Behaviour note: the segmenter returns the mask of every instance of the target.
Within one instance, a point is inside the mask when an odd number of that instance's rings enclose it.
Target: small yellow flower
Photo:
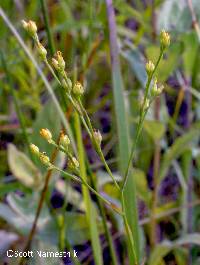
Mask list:
[[[62,53],[59,51],[58,50],[54,56],[54,58],[52,58],[52,64],[56,70],[60,72],[61,73],[63,73],[65,69],[65,62],[63,58]]]
[[[99,130],[94,130],[94,138],[97,144],[100,145],[101,145],[102,140],[102,136]]]
[[[61,82],[62,86],[66,91],[67,92],[69,92],[70,93],[72,89],[72,83],[70,79],[68,77],[66,81],[64,78],[63,78]]]
[[[44,47],[40,42],[37,43],[37,47],[40,57],[41,55],[42,60],[45,60],[47,55],[47,51]]]
[[[157,83],[157,79],[155,77],[153,88],[152,86],[151,94],[153,97],[157,97],[158,96],[162,93],[164,86],[162,85],[158,87]]]
[[[73,93],[78,96],[82,95],[84,92],[84,88],[81,83],[77,81],[74,85],[73,88]]]
[[[39,156],[40,152],[38,147],[36,145],[32,144],[30,144],[30,149],[32,153],[38,156]]]
[[[49,157],[44,153],[40,153],[39,157],[41,162],[46,166],[50,166],[51,165]]]
[[[40,134],[43,138],[49,142],[51,142],[52,138],[52,136],[51,132],[47,129],[44,129],[44,128],[40,130]]]
[[[80,168],[79,167],[79,163],[75,157],[73,157],[69,160],[68,165],[68,167],[72,170]]]
[[[23,20],[22,21],[22,25],[25,30],[33,37],[35,38],[37,35],[37,27],[35,22],[31,20],[30,20],[27,22]]]
[[[153,72],[155,68],[155,66],[153,62],[152,61],[148,61],[146,64],[146,71],[148,75],[151,75]]]
[[[160,40],[161,46],[163,49],[167,48],[170,44],[170,37],[169,33],[164,30],[162,30],[160,36]]]
[[[68,148],[69,144],[70,144],[70,140],[68,136],[62,133],[60,139],[60,143],[64,148]]]

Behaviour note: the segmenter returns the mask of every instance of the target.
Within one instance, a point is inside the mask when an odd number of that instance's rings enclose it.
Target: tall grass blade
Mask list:
[[[109,25],[110,49],[112,72],[113,92],[114,96],[114,103],[116,120],[119,145],[119,153],[120,161],[119,165],[122,176],[123,174],[124,176],[127,166],[130,152],[129,148],[128,125],[126,119],[126,115],[124,99],[123,93],[124,89],[119,60],[119,53],[117,43],[117,38],[115,18],[112,0],[106,0],[108,21]],[[130,264],[139,263],[139,232],[138,221],[137,208],[136,197],[135,186],[133,178],[129,177],[124,190],[125,209],[128,223],[132,233],[134,241],[135,248],[135,252],[137,257],[137,261],[134,260],[134,256],[131,250],[131,245],[129,241],[129,254]]]
[[[90,196],[89,189],[84,185],[82,185],[82,188],[84,200],[86,207],[86,214],[90,231],[91,240],[94,257],[95,264],[99,265],[103,264],[101,247],[99,237],[97,224],[96,219],[97,219],[97,215],[95,209],[93,209],[93,207]],[[77,113],[75,113],[75,124],[77,139],[78,155],[80,166],[80,172],[82,179],[86,181],[87,183],[87,177],[86,173],[85,160],[84,149],[82,140],[81,127],[79,117]]]

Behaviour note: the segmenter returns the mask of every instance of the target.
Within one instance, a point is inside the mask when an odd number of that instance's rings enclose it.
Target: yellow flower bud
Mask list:
[[[58,71],[59,71],[59,67],[58,62],[55,58],[52,58],[52,64],[54,68]]]
[[[25,30],[34,38],[37,37],[37,27],[35,22],[30,20],[27,22],[23,20],[22,21],[22,25]]]
[[[44,128],[40,130],[40,134],[43,138],[49,142],[51,142],[52,138],[52,136],[51,132],[47,129],[44,129]]]
[[[94,138],[97,144],[100,145],[101,145],[102,140],[102,136],[99,130],[95,130],[94,133]]]
[[[63,58],[62,53],[59,51],[57,51],[55,55],[55,59],[56,59],[60,68],[60,69],[64,71],[65,67],[65,62]]]
[[[146,71],[148,75],[151,75],[153,72],[155,68],[155,66],[152,61],[148,61],[146,64]]]
[[[73,157],[69,160],[68,165],[68,167],[72,170],[80,168],[79,167],[79,163],[75,157]]]
[[[70,144],[70,140],[68,136],[62,133],[60,139],[60,146],[61,144],[64,148],[68,148],[68,147]]]
[[[39,156],[40,152],[38,147],[36,145],[32,144],[30,144],[30,149],[32,153],[38,156]]]
[[[158,87],[157,84],[157,80],[155,77],[153,88],[152,86],[151,94],[153,97],[157,97],[158,96],[162,93],[164,86],[162,86]]]
[[[78,96],[82,95],[84,93],[84,89],[81,83],[77,81],[74,85],[73,88],[73,93]]]
[[[46,59],[47,51],[41,43],[39,43],[41,42],[37,43],[37,47],[40,57],[41,55],[42,60],[45,60]]]
[[[72,89],[72,83],[70,79],[68,77],[67,79],[67,83],[66,80],[63,78],[61,82],[62,86],[66,91],[67,92],[69,92],[70,93]]]
[[[160,38],[161,48],[165,49],[166,48],[170,45],[170,37],[169,33],[164,30],[162,30],[160,36]]]
[[[51,165],[49,157],[44,153],[40,153],[39,157],[41,162],[46,166],[50,166]]]
[[[61,73],[62,74],[64,72],[65,68],[65,62],[62,56],[62,53],[59,51],[57,51],[54,57],[53,59],[52,57],[52,63],[55,69]]]

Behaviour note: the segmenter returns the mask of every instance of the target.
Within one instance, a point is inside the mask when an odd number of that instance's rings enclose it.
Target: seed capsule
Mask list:
[[[30,20],[27,22],[23,20],[22,21],[22,25],[25,30],[32,36],[30,37],[34,37],[34,39],[37,35],[37,27],[35,22],[31,20]]]
[[[52,138],[52,136],[51,132],[47,129],[44,129],[44,128],[40,130],[40,134],[43,138],[49,142],[51,142]]]
[[[155,68],[155,66],[152,61],[148,61],[146,64],[146,71],[148,75],[151,75],[153,72]]]
[[[37,47],[39,54],[43,61],[44,60],[45,60],[47,55],[47,51],[41,43],[37,43]]]
[[[80,96],[84,93],[84,89],[81,83],[77,81],[74,85],[73,88],[73,93],[78,96]]]
[[[39,149],[36,145],[32,144],[30,144],[30,148],[31,152],[37,156],[39,156],[40,153]]]
[[[79,167],[79,163],[75,157],[73,157],[69,160],[68,165],[68,167],[72,170],[80,168]]]
[[[170,44],[170,37],[169,33],[164,30],[162,30],[160,36],[160,40],[161,46],[163,49],[167,48]]]
[[[46,166],[50,166],[51,165],[49,157],[44,153],[40,153],[39,157],[41,162]]]
[[[61,134],[60,140],[60,144],[65,148],[69,148],[68,147],[70,144],[70,140],[68,136],[64,134]]]
[[[99,130],[95,130],[94,133],[94,138],[97,144],[100,145],[101,145],[102,140],[102,136]]]

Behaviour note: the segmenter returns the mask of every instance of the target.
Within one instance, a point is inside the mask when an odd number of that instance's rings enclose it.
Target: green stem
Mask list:
[[[102,196],[87,183],[83,178],[79,177],[76,176],[67,172],[66,172],[59,168],[55,166],[51,166],[53,167],[50,169],[54,169],[60,172],[67,177],[81,184],[83,184],[88,187],[88,189],[92,192],[103,201],[112,209],[120,215],[123,215],[123,213],[119,210],[112,206],[112,203],[110,202]]]
[[[155,66],[154,70],[151,75],[149,75],[145,89],[145,93],[144,100],[142,107],[142,112],[141,110],[140,118],[136,133],[135,140],[132,145],[131,152],[130,156],[129,157],[127,168],[125,172],[125,173],[121,187],[122,192],[123,191],[126,185],[126,184],[129,174],[130,169],[134,154],[142,129],[144,120],[148,109],[145,110],[146,103],[148,98],[150,87],[150,85],[156,70],[163,55],[164,50],[162,49],[161,48],[160,53],[158,59]]]
[[[92,136],[92,141],[95,145],[95,148],[106,169],[108,173],[112,179],[117,189],[120,190],[120,188],[113,175],[106,161],[102,151],[99,145],[95,144],[94,129],[93,128],[89,117],[87,113],[87,112],[83,106],[81,101],[80,100],[78,101],[81,109],[86,119],[86,122],[90,131],[90,136]]]
[[[40,0],[41,5],[42,9],[43,16],[46,30],[47,34],[48,42],[50,50],[51,55],[52,57],[55,52],[55,48],[52,34],[50,25],[49,20],[48,10],[47,8],[46,1],[44,0]]]

